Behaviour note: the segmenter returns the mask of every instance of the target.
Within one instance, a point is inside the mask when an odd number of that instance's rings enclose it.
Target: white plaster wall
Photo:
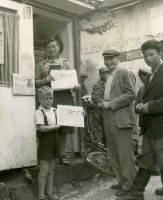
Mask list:
[[[107,49],[113,49],[117,50],[121,52],[134,50],[136,49],[140,49],[141,44],[148,39],[148,35],[154,34],[153,33],[151,26],[150,12],[153,7],[163,6],[162,0],[154,0],[156,1],[148,0],[145,5],[142,1],[142,3],[136,4],[129,7],[124,8],[113,11],[115,17],[110,13],[105,14],[92,17],[90,21],[84,20],[79,23],[84,27],[90,27],[91,24],[95,25],[99,25],[106,22],[110,19],[117,22],[117,28],[112,28],[109,32],[109,30],[101,35],[97,34],[93,35],[90,35],[85,32],[81,32],[81,57],[82,63],[81,70],[84,74],[85,71],[88,75],[88,79],[86,81],[86,85],[88,89],[89,94],[91,94],[93,85],[95,84],[99,77],[98,70],[100,67],[104,66],[103,61],[102,52]],[[137,74],[140,67],[149,67],[144,63],[143,59],[139,59],[135,60],[132,60],[120,63],[120,65],[131,70],[135,75],[137,79],[136,86],[138,90],[142,84],[139,79]],[[163,39],[163,36],[161,32],[161,36],[159,35],[155,38],[159,40]],[[99,45],[103,45],[103,48],[98,49]],[[160,18],[160,25],[162,22],[161,16],[157,17]],[[158,33],[163,31],[161,27]],[[92,52],[91,48],[95,50]]]
[[[35,102],[35,96],[14,96],[12,91],[13,87],[4,87],[0,86],[0,144],[1,142],[0,149],[0,170],[4,170],[14,168],[18,168],[22,167],[33,166],[37,164],[36,143],[36,134],[34,122]],[[20,17],[19,24],[20,45],[20,49],[33,52],[33,24],[32,13],[31,15],[31,19],[23,19],[23,9],[25,5],[10,1],[11,0],[0,0],[0,6],[3,7],[13,9],[17,11]],[[34,69],[30,73],[34,75]]]

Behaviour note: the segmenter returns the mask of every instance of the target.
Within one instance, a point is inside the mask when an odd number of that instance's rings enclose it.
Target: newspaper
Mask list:
[[[83,107],[75,106],[58,105],[57,106],[57,123],[60,125],[65,126],[80,127],[84,127],[84,120],[83,111]]]

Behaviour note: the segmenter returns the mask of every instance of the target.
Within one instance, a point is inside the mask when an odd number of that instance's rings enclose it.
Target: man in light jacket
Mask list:
[[[104,109],[104,122],[106,138],[108,148],[108,152],[112,166],[119,184],[112,185],[111,188],[114,189],[121,189],[116,192],[116,196],[120,197],[126,195],[130,190],[134,179],[136,174],[135,166],[134,161],[134,152],[132,136],[133,132],[133,128],[135,124],[134,121],[134,115],[133,102],[136,96],[135,91],[135,81],[132,74],[126,69],[122,68],[118,66],[120,53],[114,50],[108,50],[103,52],[104,62],[105,66],[107,67],[110,72],[106,83],[104,95],[104,102],[100,103],[99,106]]]

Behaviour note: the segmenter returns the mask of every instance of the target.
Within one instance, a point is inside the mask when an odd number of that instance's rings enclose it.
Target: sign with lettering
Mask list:
[[[83,111],[83,107],[73,106],[57,105],[57,123],[60,125],[65,126],[80,127],[84,127],[84,120]]]
[[[31,52],[20,50],[19,53],[19,74],[26,76],[29,76],[33,75],[34,77],[34,69],[35,65],[34,60],[34,56],[33,52]]]
[[[143,55],[141,51],[141,49],[136,49],[134,50],[129,51],[125,52],[127,51],[123,52],[120,52],[120,62],[124,62],[134,60],[143,59]]]
[[[109,49],[115,49],[121,51],[121,49],[126,49],[130,51],[130,50],[135,48],[135,46],[136,46],[140,47],[142,43],[143,43],[148,40],[153,39],[159,40],[163,40],[163,27],[162,30],[156,34],[154,35],[147,35],[131,38],[123,39],[111,42],[111,43],[102,44],[98,44],[93,46],[82,47],[81,49],[81,53],[84,54],[88,54],[98,52],[102,52]],[[135,51],[134,49],[133,51]]]
[[[50,73],[50,75],[54,77],[55,81],[51,81],[51,87],[54,91],[70,89],[74,88],[74,86],[78,84],[77,76],[76,74],[76,70],[51,70]]]

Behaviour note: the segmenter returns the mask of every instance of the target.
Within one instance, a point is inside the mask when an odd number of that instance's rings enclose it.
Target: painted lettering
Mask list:
[[[132,60],[132,52],[127,52],[127,60]]]
[[[103,51],[108,49],[112,49],[112,48],[114,49],[121,50],[123,51],[126,46],[135,45],[140,45],[144,42],[148,40],[153,39],[162,40],[163,38],[163,32],[161,32],[154,36],[150,35],[141,36],[132,38],[117,40],[119,41],[114,41],[110,43],[107,43],[95,45],[86,47],[82,47],[81,49],[81,53],[83,54],[87,54],[96,52]],[[131,56],[129,52],[128,55],[129,58]]]
[[[136,38],[134,38],[134,44],[142,44],[142,38],[140,37]]]
[[[127,52],[127,61],[139,59],[143,57],[141,50],[132,50],[134,51]]]

